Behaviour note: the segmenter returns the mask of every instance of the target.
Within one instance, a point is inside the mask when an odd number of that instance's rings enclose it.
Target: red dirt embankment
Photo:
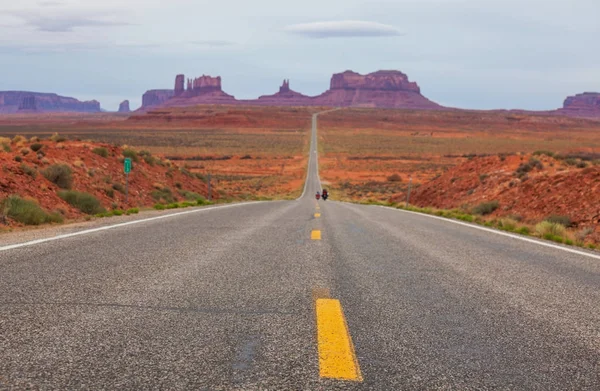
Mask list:
[[[411,203],[423,207],[428,206],[445,209],[464,207],[468,208],[489,201],[499,201],[499,207],[491,216],[521,216],[524,221],[536,223],[551,215],[569,216],[576,227],[590,227],[596,229],[596,235],[600,234],[600,165],[574,158],[567,159],[563,158],[557,159],[548,156],[514,155],[505,157],[495,156],[475,158],[451,169],[439,177],[420,186],[411,196]],[[394,199],[402,201],[405,195],[398,195]],[[526,172],[527,168],[518,167],[530,166],[530,171]],[[536,159],[542,164],[535,164]]]
[[[192,174],[180,169],[171,162],[148,156],[138,156],[138,162],[133,162],[133,169],[129,177],[129,200],[125,203],[125,176],[123,170],[123,148],[110,145],[75,141],[56,142],[48,140],[32,141],[21,139],[17,141],[3,138],[0,142],[0,165],[2,169],[0,177],[0,201],[11,195],[17,195],[37,201],[42,208],[49,211],[57,211],[70,220],[83,216],[81,212],[58,197],[59,187],[44,177],[42,171],[55,164],[67,164],[72,170],[72,190],[89,193],[95,196],[107,210],[151,206],[157,203],[152,193],[157,190],[168,188],[176,201],[184,200],[180,190],[198,193],[202,196],[207,197],[207,187],[205,183]],[[106,158],[93,152],[94,148],[105,148]],[[32,144],[42,144],[40,151],[32,151]]]

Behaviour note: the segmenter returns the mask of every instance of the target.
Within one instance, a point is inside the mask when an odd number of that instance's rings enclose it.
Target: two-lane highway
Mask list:
[[[600,390],[600,259],[535,244],[438,219],[384,208],[315,200],[314,195],[319,189],[315,116],[305,194],[298,201],[257,203],[213,208],[7,249],[0,247],[0,389],[179,389],[222,390],[441,389]]]

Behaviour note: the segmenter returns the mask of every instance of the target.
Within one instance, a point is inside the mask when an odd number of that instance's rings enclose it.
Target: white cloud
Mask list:
[[[374,22],[362,21],[330,21],[326,22],[318,22],[292,25],[285,28],[285,32],[301,35],[312,38],[354,37],[374,37],[397,36],[402,35],[400,31],[394,27],[389,25]]]
[[[102,19],[95,16],[81,15],[54,15],[40,14],[24,11],[17,11],[9,13],[21,19],[27,24],[39,31],[50,32],[71,32],[74,28],[81,27],[94,27],[130,25],[130,23],[123,22],[118,20]]]

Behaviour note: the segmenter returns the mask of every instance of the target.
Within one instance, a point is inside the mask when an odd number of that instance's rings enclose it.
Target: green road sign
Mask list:
[[[124,172],[128,174],[129,173],[131,172],[132,164],[131,159],[129,158],[125,158],[124,161]]]

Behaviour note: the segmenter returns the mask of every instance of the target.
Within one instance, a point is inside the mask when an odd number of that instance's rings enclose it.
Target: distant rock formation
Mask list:
[[[600,93],[590,92],[587,92],[569,97],[564,101],[563,108],[558,110],[558,114],[581,117],[600,117]]]
[[[0,91],[0,113],[14,113],[19,111],[54,112],[101,112],[100,102],[94,100],[82,102],[74,98],[66,97],[51,93],[44,93],[21,91]]]
[[[420,89],[417,83],[409,81],[407,75],[399,71],[379,71],[371,74],[363,75],[350,71],[346,71],[332,76],[329,90],[315,98],[313,102],[323,106],[360,107],[403,108],[428,109],[438,109],[443,108],[421,95]]]
[[[280,87],[278,93],[271,95],[267,95],[261,96],[254,102],[261,105],[271,105],[275,106],[279,105],[292,106],[306,106],[312,104],[312,98],[308,96],[301,94],[290,89],[290,84],[289,79],[285,79]]]
[[[147,91],[143,94],[142,101],[142,108],[148,108],[161,105],[174,96],[174,90],[162,89],[164,90],[151,90]]]
[[[121,102],[119,106],[118,112],[121,113],[127,113],[131,112],[130,108],[130,104],[129,100],[124,100],[126,101]]]
[[[410,82],[404,73],[397,71],[380,71],[366,75],[362,75],[351,71],[342,72],[331,77],[330,89],[317,97],[310,97],[291,90],[289,80],[285,79],[280,87],[279,92],[272,95],[264,95],[255,100],[238,100],[222,91],[221,77],[213,77],[205,75],[194,79],[187,79],[186,88],[184,92],[184,75],[176,75],[174,90],[152,90],[144,94],[142,109],[160,105],[171,106],[186,106],[198,104],[223,104],[278,105],[356,107],[406,108],[423,109],[442,109],[442,107],[422,96],[418,85],[414,82]]]
[[[181,74],[180,74],[176,76],[174,92],[174,96],[177,97],[182,95],[185,91],[184,85],[185,83],[185,75]]]
[[[35,96],[31,95],[32,96],[26,96],[23,98],[21,103],[18,109],[19,112],[27,111],[31,112],[32,111],[37,111],[36,101],[35,100]]]

